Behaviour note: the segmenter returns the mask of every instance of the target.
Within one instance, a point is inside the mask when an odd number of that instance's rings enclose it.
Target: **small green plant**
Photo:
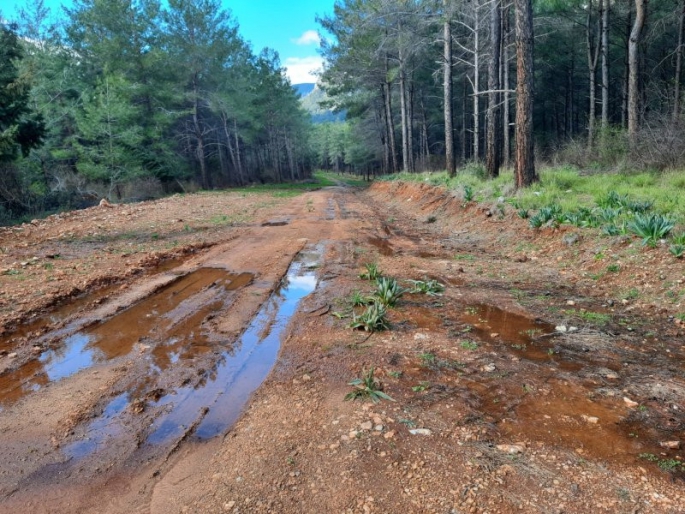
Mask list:
[[[478,348],[478,344],[472,341],[465,340],[460,343],[461,348],[469,350],[475,350]]]
[[[356,378],[347,384],[354,387],[353,391],[347,394],[344,398],[345,401],[370,399],[373,403],[377,403],[381,400],[396,401],[382,391],[382,384],[374,378],[374,369],[373,367],[361,378]]]
[[[522,219],[528,219],[529,217],[529,211],[526,209],[522,208],[517,211],[517,215]]]
[[[427,218],[426,223],[431,224],[431,223],[435,223],[437,221],[437,217],[433,215],[432,215]]]
[[[374,299],[361,293],[360,291],[356,290],[350,295],[349,303],[354,307],[361,306],[365,306],[373,303]]]
[[[675,224],[672,220],[665,216],[660,214],[644,215],[640,214],[636,214],[633,220],[627,226],[630,231],[643,238],[642,244],[655,248],[659,240],[667,236],[673,228]]]
[[[658,467],[665,471],[685,471],[685,462],[680,461],[675,459],[663,459],[651,453],[641,453],[639,457],[650,462],[656,463]]]
[[[402,376],[403,372],[401,371],[390,371],[389,370],[388,375],[393,378],[398,379]]]
[[[677,235],[673,235],[672,238],[672,243],[676,245],[685,245],[685,232],[682,233]]]
[[[407,281],[414,287],[408,292],[413,293],[418,293],[425,294],[431,296],[440,296],[444,291],[445,287],[440,283],[436,280],[411,280]]]
[[[674,244],[669,247],[669,252],[674,256],[679,259],[683,257],[684,254],[685,256],[685,245],[681,244]]]
[[[421,392],[426,390],[431,387],[430,386],[430,382],[425,381],[421,381],[418,385],[412,387],[412,391],[417,392]]]
[[[464,185],[464,202],[468,202],[472,201],[474,197],[474,193],[473,188],[469,185]]]
[[[366,271],[359,275],[360,278],[366,280],[378,280],[381,276],[381,272],[378,267],[377,263],[367,263],[365,266]]]
[[[616,273],[620,271],[620,265],[616,264],[612,264],[607,267],[607,271],[612,273]]]
[[[405,291],[400,286],[396,279],[387,277],[382,277],[377,280],[377,288],[374,295],[377,300],[384,305],[390,307],[394,306]]]
[[[544,224],[545,222],[543,218],[538,214],[535,215],[529,218],[529,226],[532,228],[537,229],[541,228]]]
[[[387,311],[386,306],[379,302],[375,301],[367,307],[361,315],[354,314],[351,322],[349,326],[354,329],[362,329],[368,332],[373,332],[385,330],[389,328],[388,322],[386,318]]]
[[[421,366],[429,368],[434,367],[437,361],[437,358],[435,354],[431,352],[423,352],[418,355],[421,362]]]
[[[468,261],[470,262],[475,261],[475,256],[474,256],[470,254],[458,254],[454,256],[454,259],[458,261]]]

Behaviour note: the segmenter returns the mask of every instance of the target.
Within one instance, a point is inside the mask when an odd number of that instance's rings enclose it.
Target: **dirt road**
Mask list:
[[[438,189],[381,182],[365,192],[337,186],[288,198],[267,194],[200,194],[128,206],[99,207],[35,222],[0,234],[1,259],[0,296],[5,333],[0,344],[0,512],[685,512],[683,449],[685,442],[685,352],[682,327],[673,317],[681,304],[659,302],[659,295],[682,287],[683,270],[644,250],[634,251],[630,241],[602,253],[618,252],[623,271],[600,281],[589,276],[597,265],[596,239],[583,236],[569,244],[561,243],[564,232],[530,232],[510,213],[499,216],[462,203]],[[358,278],[367,262],[408,286],[410,280],[436,280],[446,286],[440,297],[407,292],[389,312],[390,330],[370,334],[349,329],[352,292],[371,293],[372,283]],[[351,380],[373,369],[392,402],[343,402]],[[662,290],[650,285],[649,273],[657,273]],[[626,301],[625,288],[638,291]]]

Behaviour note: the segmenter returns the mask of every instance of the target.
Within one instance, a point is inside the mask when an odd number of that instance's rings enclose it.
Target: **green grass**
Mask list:
[[[637,173],[620,173],[580,174],[578,170],[571,166],[562,166],[550,168],[543,168],[539,170],[541,181],[529,188],[516,191],[513,186],[514,180],[512,171],[503,170],[498,178],[491,180],[484,178],[477,167],[469,166],[458,171],[455,178],[450,178],[446,172],[418,173],[401,173],[385,177],[384,180],[399,180],[425,183],[446,188],[455,192],[456,196],[462,196],[465,186],[472,188],[476,199],[487,201],[493,201],[502,196],[517,209],[522,209],[529,212],[553,205],[558,205],[564,213],[577,211],[581,207],[594,208],[613,192],[620,198],[629,198],[635,208],[651,202],[654,211],[667,214],[681,226],[685,221],[685,193],[682,192],[685,185],[682,172],[654,173],[643,172]]]
[[[286,198],[296,196],[305,192],[314,190],[323,187],[336,185],[336,181],[331,178],[332,174],[320,171],[313,173],[311,180],[299,182],[292,182],[252,185],[244,187],[230,189],[231,192],[241,192],[246,194],[255,193],[271,193],[273,197],[280,198]]]

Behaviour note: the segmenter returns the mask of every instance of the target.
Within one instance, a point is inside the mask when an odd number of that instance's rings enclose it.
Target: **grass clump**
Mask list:
[[[366,309],[359,315],[355,313],[349,326],[354,329],[362,329],[368,332],[373,332],[387,330],[389,326],[386,316],[387,312],[386,306],[376,300],[372,304],[368,305]]]
[[[374,281],[379,279],[382,276],[381,272],[376,263],[367,263],[365,266],[366,271],[361,273],[358,277],[364,280],[370,280]]]
[[[412,285],[412,289],[409,290],[410,293],[419,294],[425,294],[431,296],[439,296],[445,291],[445,286],[436,280],[430,279],[432,280],[409,280],[408,282]]]
[[[642,244],[652,247],[656,247],[659,240],[667,236],[676,225],[669,217],[659,214],[646,215],[636,214],[633,220],[628,223],[628,229],[635,234],[643,238]]]
[[[370,400],[374,403],[378,403],[382,400],[395,401],[394,399],[382,391],[382,385],[374,376],[374,369],[372,366],[367,373],[363,374],[362,378],[356,378],[347,384],[355,388],[343,398],[345,401],[360,400]]]
[[[399,284],[396,279],[388,277],[382,277],[376,280],[377,286],[374,296],[378,303],[380,303],[388,307],[393,307],[404,293],[405,291]]]

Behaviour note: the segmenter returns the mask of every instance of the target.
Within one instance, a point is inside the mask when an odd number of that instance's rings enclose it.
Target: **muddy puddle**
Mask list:
[[[640,462],[649,467],[646,457],[658,463],[683,462],[684,457],[681,451],[664,447],[662,443],[682,438],[678,431],[666,429],[655,415],[644,405],[629,407],[619,386],[611,388],[609,381],[603,390],[597,370],[621,370],[621,363],[615,355],[573,355],[554,341],[555,327],[549,323],[488,305],[480,304],[467,307],[460,317],[467,327],[459,336],[466,338],[472,333],[485,342],[502,347],[522,360],[526,360],[540,367],[533,373],[516,369],[502,372],[494,363],[483,375],[475,375],[466,379],[469,390],[476,393],[479,399],[476,409],[485,415],[485,421],[496,424],[499,435],[563,445],[577,453],[578,457],[600,457],[609,461],[634,464]],[[424,315],[430,325],[434,320],[427,311]],[[676,476],[683,475],[682,468],[676,468]],[[614,380],[619,380],[619,374],[613,373]]]
[[[108,319],[94,324],[76,333],[67,336],[56,347],[41,354],[39,358],[0,376],[0,409],[17,401],[27,394],[34,392],[46,385],[73,375],[94,365],[131,354],[136,346],[141,350],[154,345],[158,345],[153,352],[159,369],[165,369],[164,361],[173,361],[184,348],[206,348],[207,338],[202,333],[202,323],[208,316],[224,307],[229,300],[232,292],[249,284],[253,277],[250,273],[232,274],[221,268],[202,268],[183,276],[178,277],[150,296]]]
[[[198,344],[197,337],[215,339],[213,365],[192,383],[164,390],[158,387],[163,373],[174,373],[175,365],[184,366],[192,355],[184,352],[177,336],[155,347],[149,354],[149,371],[133,387],[110,400],[99,416],[95,417],[83,431],[80,439],[64,447],[62,451],[72,462],[87,457],[132,436],[126,431],[137,412],[149,412],[153,417],[152,423],[140,437],[142,454],[165,449],[183,439],[206,440],[225,433],[237,419],[253,391],[262,383],[276,363],[282,335],[302,299],[317,287],[316,269],[322,250],[318,249],[301,252],[293,262],[284,278],[237,341],[222,340],[206,333],[202,336],[195,332],[193,344]],[[164,354],[164,363],[160,362],[160,354]]]
[[[316,288],[317,280],[315,270],[322,250],[318,249],[308,252],[302,252],[291,265],[282,282],[263,306],[237,342],[221,354],[217,367],[205,376],[199,386],[181,388],[159,399],[154,406],[168,408],[168,413],[157,420],[146,442],[152,444],[164,444],[180,437],[190,426],[194,426],[193,438],[203,440],[222,434],[235,422],[252,392],[263,382],[275,364],[280,347],[281,337],[290,320],[295,313],[301,300]]]
[[[90,306],[100,304],[115,292],[121,288],[121,283],[116,282],[99,288],[93,291],[87,292],[63,301],[48,312],[40,315],[24,323],[11,332],[0,337],[0,355],[8,353],[13,350],[17,343],[26,338],[40,336],[49,328],[60,324],[83,311]],[[143,275],[148,276],[169,272],[182,264],[188,257],[184,256],[176,258],[167,259]]]
[[[551,362],[555,356],[550,340],[540,339],[555,333],[554,325],[490,305],[484,304],[467,306],[460,316],[461,321],[467,324],[467,328],[464,332],[464,336],[468,337],[469,333],[473,333],[481,339],[494,344],[505,345],[508,350],[520,357],[538,362]]]

